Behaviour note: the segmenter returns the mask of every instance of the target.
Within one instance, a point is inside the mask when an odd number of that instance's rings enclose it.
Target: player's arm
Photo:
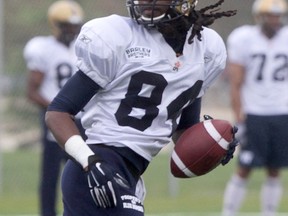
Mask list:
[[[81,71],[78,71],[75,75],[71,77],[51,103],[48,107],[46,114],[46,124],[53,134],[61,147],[85,168],[88,164],[88,156],[94,153],[88,148],[86,144],[80,136],[80,133],[74,121],[74,117],[90,100],[101,87],[97,84]],[[85,146],[83,151],[84,151],[82,158],[76,158],[79,157],[73,145],[79,145],[81,149],[81,147]],[[72,143],[70,146],[66,143]],[[76,152],[76,156],[74,155]]]
[[[176,131],[174,133],[172,137],[174,143],[175,143],[184,131],[184,130],[197,123],[200,122],[201,103],[201,98],[197,98],[194,102],[184,109],[181,116],[179,124]]]
[[[235,121],[239,123],[243,122],[245,117],[243,113],[241,99],[241,88],[244,81],[245,72],[245,68],[242,65],[229,62],[227,67],[230,85],[230,93],[231,103],[235,118]]]
[[[44,98],[41,95],[39,90],[42,84],[45,74],[40,71],[36,70],[33,70],[29,71],[27,87],[27,96],[29,100],[30,100],[41,108],[42,108],[46,109],[48,106],[50,102],[51,101],[48,101]]]
[[[124,177],[114,171],[114,169],[98,155],[91,150],[81,137],[76,125],[73,120],[73,118],[90,100],[99,90],[101,87],[98,85],[91,79],[79,70],[64,86],[49,106],[46,115],[46,123],[63,149],[87,171],[87,177],[90,193],[96,205],[104,208],[117,206],[118,187],[129,187]]]

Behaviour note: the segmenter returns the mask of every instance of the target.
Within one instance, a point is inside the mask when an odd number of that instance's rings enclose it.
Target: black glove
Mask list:
[[[232,142],[229,143],[229,147],[225,156],[222,160],[221,163],[224,166],[225,165],[233,158],[236,147],[237,146],[239,145],[239,140],[235,138],[235,134],[237,133],[238,129],[235,125],[232,129],[233,137],[233,138]]]
[[[204,120],[209,120],[214,119],[212,117],[208,115],[204,115]]]
[[[129,187],[127,182],[122,176],[115,172],[113,168],[106,162],[105,162],[95,155],[91,155],[88,159],[88,173],[87,177],[91,195],[95,203],[98,207],[107,208],[114,207],[117,205],[117,201],[119,186],[124,187]]]
[[[233,136],[233,140],[229,143],[229,146],[227,152],[225,156],[221,161],[221,164],[224,166],[225,165],[233,158],[236,147],[237,146],[239,145],[239,140],[235,138],[235,134],[237,133],[238,129],[235,125],[232,129]],[[204,120],[209,120],[213,119],[212,117],[208,115],[204,115]]]

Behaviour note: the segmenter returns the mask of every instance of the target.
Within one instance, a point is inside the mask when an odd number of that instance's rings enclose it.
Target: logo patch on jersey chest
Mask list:
[[[150,58],[151,56],[151,49],[146,47],[143,47],[137,46],[135,47],[131,47],[125,50],[126,57],[129,59],[139,59]]]
[[[174,63],[173,71],[177,72],[181,66],[181,63],[178,61]]]

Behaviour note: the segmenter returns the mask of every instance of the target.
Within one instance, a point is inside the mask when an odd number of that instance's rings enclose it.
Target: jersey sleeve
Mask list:
[[[245,46],[245,42],[243,45],[244,40],[245,41],[247,40],[245,39],[248,34],[249,37],[249,26],[244,26],[237,28],[231,32],[227,39],[227,46],[229,62],[235,63],[240,65],[244,65],[245,63],[246,56],[245,53],[247,53],[247,46]]]
[[[206,50],[204,55],[205,69],[205,76],[203,86],[199,96],[202,96],[206,90],[219,76],[224,70],[226,66],[227,54],[225,45],[223,40],[214,30],[210,29],[206,29],[207,31],[203,40],[205,40],[206,45]]]
[[[114,45],[113,40],[109,40],[111,36],[113,32],[110,33],[111,35],[105,38],[105,34],[109,34],[109,30],[107,27],[103,26],[106,23],[96,20],[91,21],[84,25],[76,41],[75,48],[77,59],[77,67],[95,82],[103,88],[112,81],[115,76],[116,71],[117,67],[117,52]]]
[[[28,41],[23,51],[23,56],[26,62],[27,68],[30,70],[36,70],[43,73],[47,70],[47,65],[45,60],[45,56],[43,54],[43,45],[43,39],[40,37],[35,37]]]

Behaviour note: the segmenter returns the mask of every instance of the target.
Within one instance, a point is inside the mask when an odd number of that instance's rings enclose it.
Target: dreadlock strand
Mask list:
[[[212,5],[210,5],[206,7],[201,9],[200,11],[201,13],[205,13],[206,11],[211,10],[218,7],[219,6],[223,4],[225,0],[219,0],[219,1]]]
[[[199,42],[202,39],[201,32],[203,29],[203,27],[205,27],[209,26],[213,24],[215,20],[224,17],[229,17],[233,16],[238,12],[235,10],[231,10],[227,11],[219,12],[220,8],[217,8],[226,0],[219,0],[218,2],[212,5],[206,7],[199,10],[196,10],[192,9],[192,10],[189,17],[188,18],[193,25],[190,36],[189,35],[188,42],[189,44],[193,43],[193,40],[196,35]]]

